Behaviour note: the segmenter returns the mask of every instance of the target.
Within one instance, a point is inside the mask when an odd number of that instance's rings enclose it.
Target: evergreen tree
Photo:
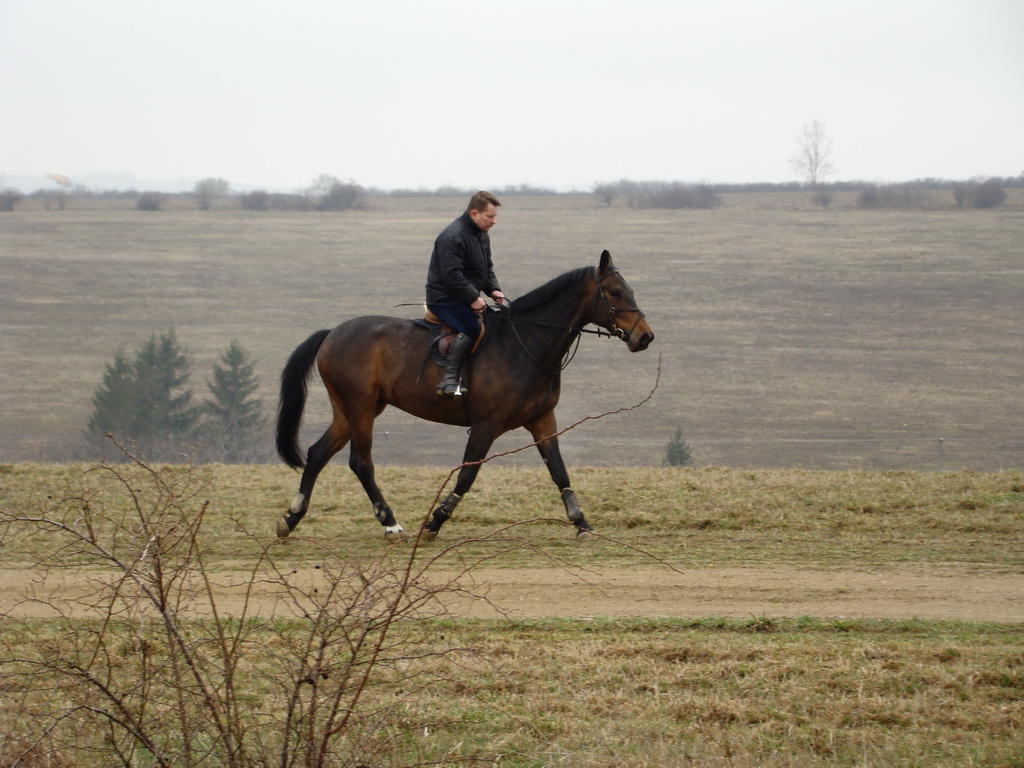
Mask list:
[[[667,466],[691,466],[693,461],[691,449],[682,435],[681,428],[677,428],[674,436],[669,442],[666,449],[666,457],[665,462]]]
[[[213,369],[213,381],[206,382],[213,399],[207,401],[204,408],[207,418],[203,430],[203,436],[215,453],[224,461],[239,462],[260,454],[256,444],[265,425],[262,400],[254,396],[260,384],[248,353],[237,340],[233,340]]]
[[[172,438],[188,438],[199,416],[198,410],[191,405],[192,393],[188,386],[191,364],[186,352],[178,343],[175,333],[171,330],[157,338],[154,334],[138,353],[135,364],[136,381],[139,389],[139,396],[146,412],[138,428],[148,436],[164,436]]]
[[[128,415],[135,411],[133,403],[136,389],[134,385],[134,369],[122,349],[115,354],[114,362],[107,365],[102,384],[97,389],[93,396],[94,411],[88,422],[86,431],[89,442],[99,445],[105,445],[105,434],[135,431],[127,428],[135,416]]]
[[[188,386],[191,364],[185,350],[179,344],[172,329],[158,338],[155,334],[142,346],[131,363],[122,351],[118,352],[113,363],[108,365],[102,383],[93,396],[94,411],[87,425],[87,438],[95,446],[106,447],[105,434],[110,433],[120,440],[134,442],[149,459],[170,460],[179,455],[181,443],[191,440],[198,415],[198,410],[191,405],[192,393]]]

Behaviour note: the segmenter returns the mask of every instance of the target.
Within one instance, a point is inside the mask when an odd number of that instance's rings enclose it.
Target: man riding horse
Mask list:
[[[436,318],[454,330],[456,335],[450,349],[444,372],[437,389],[438,394],[458,397],[468,391],[462,382],[464,365],[482,330],[481,313],[487,308],[481,293],[488,295],[498,304],[503,304],[505,299],[494,272],[488,231],[496,223],[497,207],[502,205],[495,196],[485,191],[478,191],[471,198],[466,211],[445,228],[436,239],[430,261],[426,286],[426,305]]]
[[[426,290],[428,309],[459,333],[445,371],[426,365],[431,355],[432,335],[416,320],[374,315],[352,318],[331,329],[315,331],[291,353],[282,373],[276,439],[279,455],[290,467],[303,469],[298,491],[276,528],[278,537],[288,537],[307,513],[317,477],[334,455],[351,443],[349,466],[362,485],[386,536],[402,536],[404,531],[378,485],[372,455],[375,420],[389,405],[431,422],[468,427],[468,439],[454,488],[422,524],[420,538],[432,540],[470,489],[495,439],[520,426],[529,431],[555,485],[578,539],[592,531],[574,493],[558,444],[559,431],[554,413],[561,391],[561,373],[583,332],[620,338],[633,353],[647,349],[655,337],[629,286],[605,249],[597,265],[575,268],[526,293],[498,314],[488,328],[489,342],[477,351],[472,372],[473,397],[463,401],[460,372],[482,327],[480,313],[487,307],[481,293],[507,305],[494,274],[487,231],[494,225],[498,201],[492,194],[477,192],[466,211],[438,236],[431,260]],[[317,370],[331,400],[332,421],[326,431],[304,454],[299,441],[309,382]],[[437,397],[435,391],[456,397]]]

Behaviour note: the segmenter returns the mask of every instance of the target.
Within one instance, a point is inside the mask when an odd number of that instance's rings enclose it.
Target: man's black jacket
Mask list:
[[[454,300],[467,304],[471,303],[482,293],[488,294],[500,288],[493,270],[489,236],[476,225],[467,211],[443,230],[435,241],[428,271],[426,289],[426,300],[428,304],[444,303]]]

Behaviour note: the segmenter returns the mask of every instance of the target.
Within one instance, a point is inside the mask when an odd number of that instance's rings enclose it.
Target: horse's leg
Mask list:
[[[350,436],[348,422],[340,412],[335,411],[332,424],[316,443],[308,450],[306,464],[301,478],[299,490],[294,499],[288,512],[277,524],[277,535],[281,538],[287,537],[295,528],[307,512],[311,495],[319,474],[334,455],[346,445]]]
[[[558,488],[569,519],[577,528],[577,538],[585,538],[592,529],[586,520],[573,491],[570,486],[570,479],[558,445],[557,430],[557,422],[552,411],[531,423],[525,425],[533,437],[552,478]]]
[[[392,510],[386,501],[375,479],[375,468],[372,458],[373,423],[376,416],[383,410],[384,406],[378,406],[374,413],[373,409],[350,414],[352,444],[349,465],[353,473],[357,476],[373,506],[374,515],[385,529],[385,537],[400,536],[404,529],[396,520]]]
[[[480,469],[480,462],[486,455],[498,434],[491,428],[478,425],[471,429],[463,460],[463,465],[458,474],[455,488],[433,512],[430,520],[424,523],[421,533],[421,538],[426,541],[433,541],[445,522],[452,516],[455,508],[472,486]]]

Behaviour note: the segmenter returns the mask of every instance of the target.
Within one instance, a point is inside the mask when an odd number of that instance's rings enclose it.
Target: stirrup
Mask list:
[[[451,384],[439,386],[437,390],[437,395],[446,396],[460,397],[465,394],[468,394],[468,388],[464,386],[461,378],[454,384],[454,388]]]

